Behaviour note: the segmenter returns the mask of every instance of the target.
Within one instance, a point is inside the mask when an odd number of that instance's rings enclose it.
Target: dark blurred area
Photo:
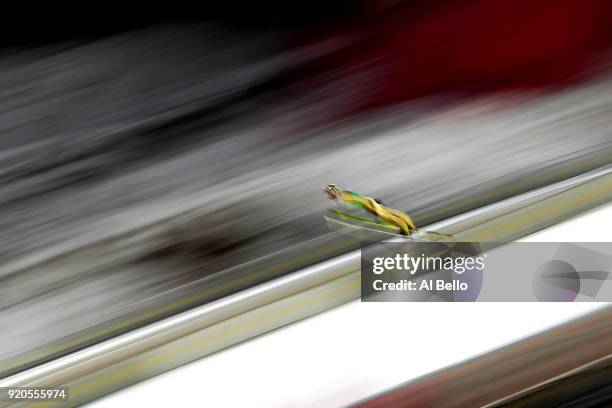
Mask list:
[[[152,7],[144,14],[94,3],[25,19],[22,13],[5,13],[0,52],[0,240],[0,324],[7,329],[0,337],[0,377],[146,323],[270,279],[359,246],[359,242],[328,232],[320,214],[329,206],[320,189],[331,181],[376,197],[413,215],[418,225],[424,225],[612,162],[612,84],[609,74],[612,33],[612,5],[604,0],[472,1],[226,2],[183,8],[173,4]]]
[[[148,4],[146,8],[97,2],[82,3],[77,5],[53,4],[37,5],[37,12],[33,15],[28,4],[14,4],[6,7],[0,27],[2,35],[1,45],[33,45],[47,44],[60,41],[94,39],[162,24],[220,23],[237,28],[263,30],[282,28],[289,29],[304,28],[359,14],[369,2],[360,0],[354,1],[305,1],[287,2],[271,0],[254,2],[231,1],[217,2],[183,2]]]

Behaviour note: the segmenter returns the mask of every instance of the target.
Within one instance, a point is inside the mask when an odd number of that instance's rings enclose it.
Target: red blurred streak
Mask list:
[[[378,5],[359,20],[351,22],[351,28],[335,30],[330,36],[348,34],[357,40],[350,46],[327,59],[307,66],[301,75],[341,72],[346,73],[367,70],[370,89],[362,98],[351,98],[345,102],[345,109],[352,112],[389,105],[442,92],[464,92],[468,93],[499,90],[563,86],[586,78],[595,66],[597,59],[604,56],[612,41],[612,2],[605,0],[468,0],[462,1],[405,2],[381,10]]]

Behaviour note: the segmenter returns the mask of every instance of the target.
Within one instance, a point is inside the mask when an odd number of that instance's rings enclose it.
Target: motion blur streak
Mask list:
[[[609,323],[612,316],[612,308],[608,307],[592,314],[479,357],[421,378],[382,395],[356,405],[362,408],[395,407],[428,407],[432,406],[444,408],[474,406],[548,407],[566,406],[571,407],[609,406],[610,398],[610,343],[612,339],[612,327]]]
[[[344,107],[351,111],[374,108],[438,93],[459,97],[504,89],[555,89],[592,76],[603,68],[601,64],[609,54],[609,48],[612,37],[612,5],[606,0],[469,0],[465,1],[408,1],[382,8],[379,1],[376,7],[369,8],[365,18],[355,17],[339,35],[345,36],[349,33],[354,42],[343,51],[307,67],[315,72],[319,68],[327,74],[327,80],[348,82],[349,87],[362,91],[361,97],[350,99]]]
[[[6,47],[1,50],[0,131],[0,326],[0,378],[161,318],[216,299],[358,247],[360,242],[327,231],[321,215],[328,204],[320,189],[331,182],[375,196],[413,216],[418,227],[612,163],[612,79],[609,72],[610,16],[608,2],[591,0],[528,3],[517,1],[397,2],[377,7],[359,0],[326,16],[326,8],[315,5],[305,19],[287,19],[275,14],[284,24],[253,24],[262,14],[230,16],[223,12],[198,20],[148,24],[95,35],[88,32]]]

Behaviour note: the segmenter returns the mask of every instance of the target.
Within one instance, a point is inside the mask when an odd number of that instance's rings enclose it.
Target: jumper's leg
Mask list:
[[[390,213],[399,220],[401,220],[402,225],[406,225],[404,227],[410,231],[414,231],[417,229],[412,220],[408,215],[402,212],[394,210],[389,210]]]
[[[390,214],[390,221],[391,221],[400,228],[402,235],[410,236],[411,234],[411,230],[408,224],[404,218],[404,217],[399,216],[396,214]]]

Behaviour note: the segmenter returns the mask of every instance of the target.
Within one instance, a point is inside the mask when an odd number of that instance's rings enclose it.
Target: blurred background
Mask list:
[[[358,241],[328,230],[321,215],[330,205],[321,189],[330,182],[383,200],[388,206],[408,212],[420,227],[612,163],[612,4],[604,0],[396,1],[257,2],[205,5],[200,9],[153,7],[146,15],[93,5],[87,10],[71,10],[58,19],[40,13],[40,19],[23,21],[8,13],[3,19],[18,24],[3,26],[0,53],[0,260],[0,378],[158,320],[359,247]]]

